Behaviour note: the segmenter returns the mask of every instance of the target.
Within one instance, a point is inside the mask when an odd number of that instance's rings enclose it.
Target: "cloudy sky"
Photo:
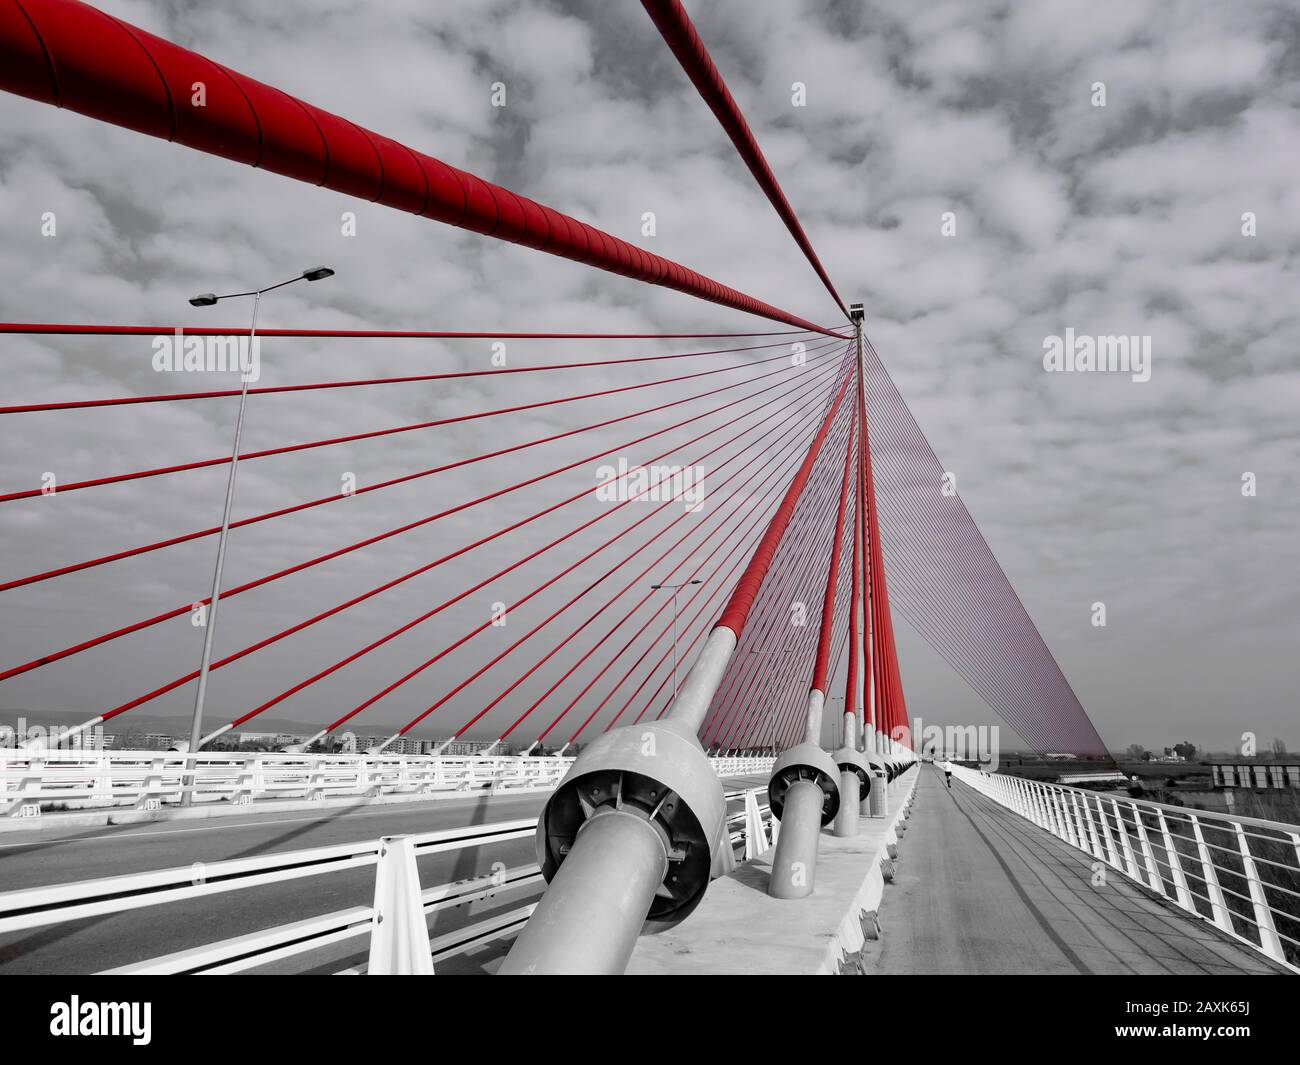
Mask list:
[[[1089,0],[841,3],[716,1],[690,11],[841,294],[865,303],[872,340],[1106,742],[1235,747],[1246,730],[1299,747],[1300,480],[1297,252],[1300,247],[1300,17],[1292,5]],[[134,0],[100,5],[137,25],[813,320],[835,322],[836,310],[637,3],[443,2],[179,4]],[[267,283],[323,261],[339,276],[268,298],[263,325],[432,329],[724,331],[768,328],[759,320],[6,96],[0,99],[0,315],[4,320],[242,325],[244,307],[191,310],[188,295]],[[197,403],[4,418],[1,492],[36,486],[46,470],[68,480],[218,455],[229,447],[232,406]],[[217,522],[225,476],[222,469],[0,506],[4,580]],[[209,540],[0,595],[5,667],[207,594],[213,546]],[[335,491],[344,472],[363,483],[575,425],[592,411],[563,406],[435,438],[414,434],[241,468],[236,516]],[[217,652],[234,650],[545,504],[541,493],[457,518],[224,607]],[[215,676],[209,711],[216,721],[255,704],[521,554],[524,536],[241,663]],[[568,382],[387,388],[251,402],[245,448],[259,448],[573,392]],[[520,468],[478,468],[232,536],[227,584],[249,579],[508,483]],[[183,620],[3,683],[0,707],[99,712],[194,666],[199,637]],[[152,373],[147,340],[3,338],[5,394],[14,403],[212,387]],[[263,385],[488,365],[489,339],[432,344],[267,342]],[[483,594],[282,711],[297,720],[329,720],[458,636],[489,607],[549,573],[542,567]],[[1152,379],[1043,372],[1043,339],[1063,332],[1151,336]],[[900,649],[910,711],[930,722],[991,720],[958,678],[903,626]],[[476,644],[372,711],[375,724],[399,725],[497,652]],[[691,350],[680,343],[566,344],[511,342],[511,363]],[[662,373],[644,366],[583,373],[577,388],[613,387]],[[447,709],[456,724],[501,689],[498,683]],[[192,697],[184,689],[151,709],[184,713]],[[586,453],[573,442],[536,461],[564,462]],[[491,107],[492,83],[507,85],[507,107]],[[341,234],[342,212],[357,213],[357,236]],[[656,213],[655,237],[640,236],[645,211]],[[806,107],[792,106],[793,83],[806,85]],[[57,235],[41,235],[44,213],[57,217]]]

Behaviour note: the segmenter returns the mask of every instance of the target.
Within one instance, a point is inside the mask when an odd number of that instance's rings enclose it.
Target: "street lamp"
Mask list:
[[[220,529],[205,633],[188,751],[192,754],[197,752],[201,736],[202,719],[220,594],[223,570],[249,382],[249,373],[241,367],[241,390],[221,525]],[[254,301],[249,337],[250,356],[255,341],[259,306],[263,294],[303,280],[316,281],[333,276],[334,271],[328,267],[319,266],[304,271],[294,278],[260,289],[221,295],[206,293],[190,298],[190,304],[197,307],[212,306],[223,300],[252,296]],[[192,788],[183,794],[182,803],[189,806],[194,793]]]
[[[678,652],[677,643],[678,639],[677,626],[678,613],[677,600],[678,591],[682,588],[693,585],[699,585],[703,583],[699,578],[674,584],[666,583],[655,584],[651,586],[653,590],[670,589],[673,595],[673,664],[674,698],[675,702],[678,692]]]

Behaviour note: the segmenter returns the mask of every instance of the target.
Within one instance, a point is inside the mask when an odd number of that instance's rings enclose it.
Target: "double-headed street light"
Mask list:
[[[674,702],[678,693],[678,640],[677,625],[678,613],[677,598],[678,592],[681,588],[693,585],[699,585],[704,582],[698,578],[678,583],[665,583],[655,584],[651,586],[653,590],[666,589],[671,589],[673,597],[673,660]]]
[[[209,607],[206,620],[201,662],[188,751],[192,754],[198,750],[201,734],[203,711],[220,595],[224,561],[248,390],[251,365],[241,368],[241,389],[222,519],[219,534]],[[294,278],[260,289],[221,295],[206,292],[188,300],[195,307],[212,306],[223,300],[253,296],[253,307],[249,338],[249,353],[250,363],[256,338],[258,312],[263,294],[303,280],[316,281],[333,276],[334,270],[320,265],[304,271]],[[193,800],[192,788],[184,793],[182,801],[187,805]]]

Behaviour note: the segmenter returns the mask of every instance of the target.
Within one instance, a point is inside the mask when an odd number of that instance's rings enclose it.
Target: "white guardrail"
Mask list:
[[[574,761],[567,757],[452,757],[425,755],[352,755],[201,752],[194,758],[179,752],[46,750],[37,752],[0,747],[0,818],[39,817],[43,811],[124,808],[158,810],[179,804],[189,791],[194,805],[221,803],[241,805],[272,799],[319,800],[344,797],[423,796],[480,790],[501,791],[549,790],[555,788]],[[773,759],[757,757],[713,757],[712,762],[720,778],[731,778],[770,771]]]
[[[421,972],[420,944],[428,942],[434,965],[491,941],[515,935],[534,910],[534,902],[495,913],[463,927],[430,938],[426,929],[427,918],[438,911],[540,890],[544,883],[537,863],[508,868],[485,853],[480,863],[490,873],[422,889],[414,860],[426,856],[534,838],[537,822],[534,818],[242,858],[0,893],[0,934],[43,927],[372,866],[376,868],[375,900],[371,906],[360,905],[105,970],[113,974],[228,974],[244,971],[348,941],[370,936],[369,972]],[[773,826],[764,788],[726,792],[730,810],[726,821],[733,851],[742,846],[744,859],[755,857],[771,846]]]
[[[1294,971],[1300,970],[1300,826],[1184,808],[994,773],[985,773],[955,764],[954,773],[958,780],[1148,889]]]

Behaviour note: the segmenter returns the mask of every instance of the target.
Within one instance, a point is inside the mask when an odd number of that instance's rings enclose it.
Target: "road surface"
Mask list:
[[[927,973],[984,974],[1204,974],[1275,973],[1281,971],[1252,951],[1229,940],[1212,927],[1154,899],[1108,866],[1105,884],[1093,887],[1092,859],[955,780],[949,792],[938,769],[922,765],[911,821],[901,842],[898,874],[880,914],[884,932],[880,942],[868,945],[867,972],[885,975]]]

